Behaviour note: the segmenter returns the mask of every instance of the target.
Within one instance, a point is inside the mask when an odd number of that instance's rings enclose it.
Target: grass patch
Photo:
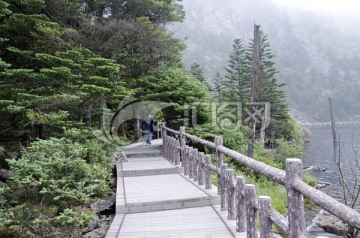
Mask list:
[[[256,192],[257,196],[267,196],[271,197],[271,204],[272,208],[273,208],[282,214],[286,214],[287,212],[287,195],[285,187],[272,181],[265,178],[258,178],[256,179],[250,176],[246,177],[246,184],[254,184],[256,188]]]

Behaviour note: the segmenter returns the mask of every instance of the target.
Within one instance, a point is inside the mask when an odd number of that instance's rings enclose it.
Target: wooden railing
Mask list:
[[[161,129],[163,144],[164,157],[175,164],[184,167],[184,174],[188,176],[200,185],[205,185],[206,189],[212,189],[212,172],[216,173],[218,185],[218,193],[221,198],[221,210],[228,210],[228,219],[232,220],[236,220],[236,230],[239,232],[247,232],[247,238],[257,238],[259,233],[257,229],[257,213],[259,213],[260,221],[260,237],[265,238],[272,237],[272,224],[278,227],[281,232],[289,237],[296,238],[307,237],[305,219],[303,195],[317,205],[339,218],[344,222],[357,229],[360,229],[360,214],[354,210],[337,201],[331,197],[308,185],[302,181],[302,161],[299,159],[287,159],[285,171],[270,166],[266,164],[248,157],[240,153],[223,146],[223,141],[221,137],[216,137],[214,143],[186,133],[184,127],[180,127],[180,131],[167,128],[164,123]],[[242,164],[262,174],[276,182],[285,186],[287,193],[288,218],[286,218],[281,214],[271,207],[271,198],[267,196],[261,196],[257,197],[254,185],[245,183],[245,178],[241,176],[234,177],[234,171],[227,166],[223,161],[223,154]],[[216,152],[216,165],[212,165],[210,155],[206,155],[194,148],[190,147],[185,143],[187,138],[195,143],[204,145],[212,149]],[[177,138],[169,136],[168,133],[174,134]]]

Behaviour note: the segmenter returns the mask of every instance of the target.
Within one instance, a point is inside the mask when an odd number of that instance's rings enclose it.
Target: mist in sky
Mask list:
[[[344,13],[342,14],[348,13],[355,14],[360,17],[360,1],[358,0],[274,0],[274,2],[284,5],[307,10],[315,11],[319,11],[333,13]]]

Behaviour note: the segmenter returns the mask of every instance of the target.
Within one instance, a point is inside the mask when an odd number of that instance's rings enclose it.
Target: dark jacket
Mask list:
[[[153,127],[154,123],[152,118],[151,117],[147,117],[142,123],[141,128],[143,130],[149,130],[150,132],[154,132]]]

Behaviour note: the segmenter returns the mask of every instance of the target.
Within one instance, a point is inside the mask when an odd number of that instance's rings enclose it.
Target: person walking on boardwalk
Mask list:
[[[151,145],[152,135],[153,131],[154,133],[153,126],[154,122],[153,121],[153,116],[150,114],[148,114],[148,115],[144,120],[142,123],[141,128],[146,134],[146,145]]]

